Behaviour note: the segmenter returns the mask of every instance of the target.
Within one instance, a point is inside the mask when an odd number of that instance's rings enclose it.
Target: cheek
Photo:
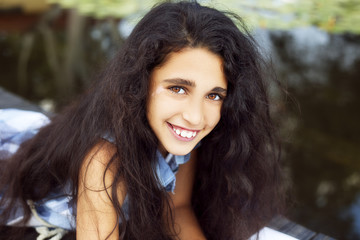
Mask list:
[[[147,115],[149,122],[159,121],[163,121],[166,120],[172,116],[175,115],[178,108],[175,101],[172,101],[172,99],[166,96],[165,92],[162,91],[164,90],[159,89],[159,91],[163,94],[159,94],[153,93],[147,107]]]
[[[217,125],[220,120],[221,116],[221,106],[212,106],[206,110],[206,119],[208,127],[212,129]]]
[[[158,115],[157,111],[162,107],[161,105],[162,101],[161,96],[164,90],[161,86],[154,88],[150,91],[149,98],[147,104],[147,114],[148,118],[153,118]]]

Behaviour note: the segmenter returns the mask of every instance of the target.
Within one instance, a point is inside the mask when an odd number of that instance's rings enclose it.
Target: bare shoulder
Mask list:
[[[82,164],[79,177],[80,177],[79,182],[86,183],[86,186],[90,185],[94,187],[95,186],[99,186],[103,187],[103,178],[105,173],[106,178],[110,178],[112,179],[116,171],[115,164],[113,163],[109,165],[110,161],[114,156],[116,152],[116,147],[112,144],[104,140],[101,140],[93,147],[85,157]]]
[[[109,193],[115,177],[117,170],[116,164],[118,164],[119,159],[114,159],[117,150],[116,146],[109,142],[104,140],[101,140],[93,147],[85,157],[80,170],[79,179],[79,194],[85,191],[89,192],[90,191],[103,191]],[[124,183],[120,183],[118,186],[118,196],[120,200],[124,199],[126,195],[126,189]]]
[[[116,161],[120,161],[117,159],[113,160],[116,153],[116,147],[112,144],[104,140],[101,140],[94,146],[84,158],[80,171],[78,184],[77,207],[77,239],[118,239],[118,216],[114,208],[112,200],[112,190],[115,174],[116,176]],[[116,189],[118,202],[122,204],[126,195],[126,188],[124,182],[119,182]]]
[[[116,152],[116,148],[115,145],[105,140],[100,140],[96,145],[95,144],[86,156],[85,155],[84,163],[85,165],[90,164],[101,164],[106,166],[109,162]],[[92,160],[94,160],[94,163],[92,163]]]

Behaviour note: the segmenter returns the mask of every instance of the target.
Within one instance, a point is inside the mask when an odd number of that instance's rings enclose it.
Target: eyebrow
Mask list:
[[[196,87],[196,86],[195,82],[188,80],[180,78],[176,78],[172,79],[165,79],[163,82],[174,84],[177,84],[184,85],[192,87]]]
[[[162,81],[164,82],[173,84],[186,85],[184,86],[196,87],[196,83],[190,80],[179,78],[175,78],[173,79],[166,79]],[[215,92],[225,94],[227,93],[227,89],[220,87],[216,87],[211,90],[213,92]]]
[[[214,88],[210,91],[215,92],[225,94],[227,93],[227,89],[220,87],[216,87]]]

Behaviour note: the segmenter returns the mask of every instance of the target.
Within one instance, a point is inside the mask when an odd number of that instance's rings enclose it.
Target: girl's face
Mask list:
[[[221,57],[204,48],[186,48],[178,52],[170,53],[165,63],[153,70],[150,79],[150,87],[149,98],[147,104],[147,117],[151,127],[159,141],[159,150],[164,156],[169,152],[175,155],[184,155],[188,153],[195,147],[198,142],[211,132],[220,120],[222,103],[227,91],[227,83],[223,70]]]

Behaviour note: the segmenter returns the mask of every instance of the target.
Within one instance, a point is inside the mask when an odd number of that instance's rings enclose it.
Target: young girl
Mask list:
[[[244,27],[241,32],[228,15],[217,10],[201,6],[195,2],[162,3],[152,9],[137,25],[117,55],[108,66],[97,83],[76,103],[55,117],[32,138],[22,144],[17,152],[1,166],[1,225],[9,224],[19,212],[24,216],[17,225],[29,225],[35,219],[39,225],[75,230],[77,239],[246,239],[261,229],[282,207],[282,193],[278,149],[269,113],[269,104],[264,77],[262,73],[262,63],[254,41]],[[238,18],[236,23],[243,24]]]

